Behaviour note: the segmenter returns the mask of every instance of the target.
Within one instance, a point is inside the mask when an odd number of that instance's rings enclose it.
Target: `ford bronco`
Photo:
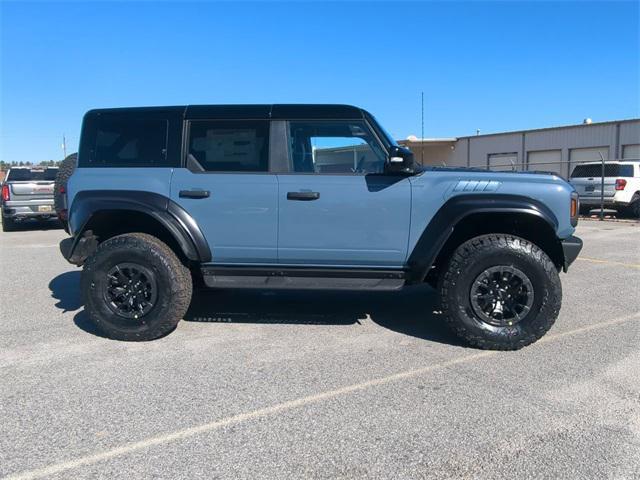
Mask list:
[[[82,267],[81,291],[90,320],[111,339],[150,340],[172,332],[189,307],[194,280],[213,288],[396,290],[408,285],[427,283],[438,290],[443,316],[456,334],[475,348],[514,350],[534,342],[550,329],[560,310],[562,292],[559,276],[576,258],[583,243],[573,235],[578,219],[578,197],[572,185],[552,174],[490,172],[465,168],[423,168],[414,163],[412,152],[396,143],[371,114],[360,108],[343,105],[192,105],[175,107],[102,109],[89,111],[84,118],[77,161],[62,166],[57,188],[64,194],[56,207],[71,237],[61,241],[61,252],[68,261]]]

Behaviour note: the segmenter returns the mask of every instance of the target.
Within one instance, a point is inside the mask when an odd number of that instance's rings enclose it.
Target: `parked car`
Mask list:
[[[604,207],[616,210],[621,213],[627,213],[640,219],[640,161],[605,161],[604,166]],[[578,165],[573,169],[570,178],[570,182],[576,189],[579,195],[581,207],[584,213],[592,209],[600,207],[602,194],[602,162],[591,162]]]
[[[53,190],[54,182],[58,169],[54,167],[46,168],[12,167],[8,171],[3,183],[1,193],[2,227],[3,231],[12,231],[17,223],[32,220],[47,220],[57,217],[53,207]]]
[[[163,336],[175,328],[190,304],[193,275],[211,288],[282,288],[392,290],[426,282],[438,289],[443,317],[457,334],[473,346],[494,349],[518,349],[539,339],[554,323],[561,305],[560,271],[569,268],[583,244],[573,233],[578,220],[578,198],[572,185],[552,174],[509,173],[459,168],[420,168],[409,150],[396,144],[371,114],[360,108],[342,105],[237,105],[107,109],[89,111],[84,118],[77,164],[63,189],[71,237],[60,242],[65,259],[82,267],[81,291],[90,320],[109,337],[124,340],[147,340]]]

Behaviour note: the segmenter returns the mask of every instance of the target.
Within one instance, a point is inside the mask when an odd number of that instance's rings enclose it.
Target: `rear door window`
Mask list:
[[[195,120],[190,122],[189,129],[188,156],[187,165],[197,164],[203,172],[268,172],[268,150],[269,122],[261,120]]]
[[[571,174],[571,178],[581,178],[602,177],[602,164],[589,164],[587,165],[579,165],[575,167]],[[609,164],[605,164],[604,175],[606,177],[633,177],[633,165],[626,165],[607,163]]]

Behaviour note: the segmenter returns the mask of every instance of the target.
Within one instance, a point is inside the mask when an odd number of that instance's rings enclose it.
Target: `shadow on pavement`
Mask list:
[[[65,312],[78,310],[82,305],[79,286],[80,280],[80,271],[76,270],[77,271],[69,271],[59,275],[51,280],[49,284],[49,288],[51,292],[52,297],[59,301],[54,305]]]
[[[17,222],[14,224],[13,229],[9,234],[24,231],[40,231],[59,230],[63,229],[62,224],[57,220],[53,219],[51,220],[43,221],[29,220]]]
[[[426,285],[408,287],[396,292],[369,292],[290,290],[196,290],[193,295],[191,305],[183,320],[191,322],[216,323],[346,325],[358,324],[368,318],[382,327],[407,335],[444,344],[461,345],[457,338],[447,328],[437,310],[437,296],[435,291]],[[57,299],[56,307],[66,312],[78,310],[82,305],[79,287],[81,271],[70,271],[56,277],[48,284],[53,298]],[[74,323],[81,329],[96,336],[103,336],[93,325],[82,309],[74,317]]]
[[[381,326],[400,333],[431,341],[454,345],[462,345],[446,326],[437,310],[437,296],[435,291],[426,285],[405,288],[397,292],[372,292],[316,291],[302,290],[298,291],[276,290],[267,291],[253,290],[204,290],[195,292],[190,308],[185,316],[185,320],[195,322],[284,324],[344,325],[356,324],[367,318]]]
[[[78,270],[66,272],[52,279],[49,284],[49,288],[51,292],[51,296],[59,301],[54,305],[65,312],[75,311],[81,308],[83,305],[80,293],[80,278],[81,272]],[[97,336],[104,337],[104,335],[90,322],[87,313],[82,308],[74,317],[74,323],[82,330]]]

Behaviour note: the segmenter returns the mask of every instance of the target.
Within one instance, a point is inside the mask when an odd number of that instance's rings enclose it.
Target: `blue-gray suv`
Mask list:
[[[561,304],[560,270],[566,270],[578,255],[583,243],[573,235],[578,219],[578,198],[571,184],[552,174],[490,172],[465,168],[426,168],[415,165],[412,152],[396,143],[371,114],[360,108],[343,105],[192,105],[175,107],[101,109],[88,112],[84,118],[78,157],[62,165],[56,184],[57,211],[71,236],[61,242],[61,252],[70,263],[83,266],[81,289],[88,317],[109,337],[124,340],[150,340],[170,333],[189,308],[194,280],[213,288],[396,290],[408,285],[427,283],[438,290],[444,319],[463,340],[479,348],[511,350],[526,346],[543,336],[556,320]]]

